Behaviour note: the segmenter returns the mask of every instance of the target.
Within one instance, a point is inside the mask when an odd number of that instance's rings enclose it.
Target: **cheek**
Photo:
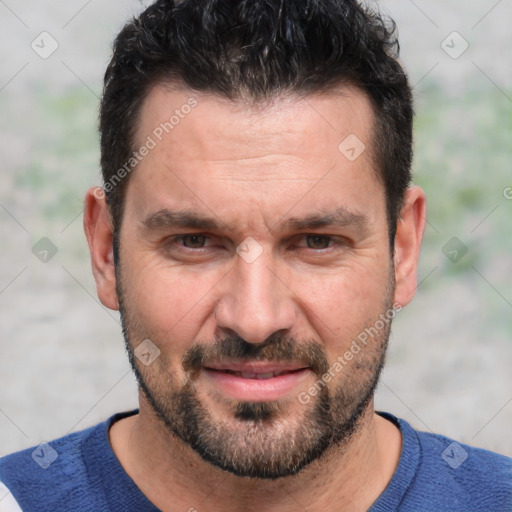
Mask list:
[[[185,340],[184,347],[187,340],[194,339],[200,326],[209,313],[208,306],[208,292],[213,290],[218,278],[208,273],[199,275],[174,268],[166,268],[141,259],[123,262],[123,279],[126,301],[132,315],[136,315],[137,324],[142,326],[162,344],[172,340],[173,344],[179,344],[179,340]]]
[[[324,343],[327,351],[333,358],[344,352],[354,338],[377,318],[383,312],[389,293],[389,274],[383,272],[382,266],[371,266],[355,265],[351,267],[344,267],[334,274],[322,276],[301,277],[298,281],[297,295],[305,300],[303,302],[305,314],[309,316],[308,320]]]

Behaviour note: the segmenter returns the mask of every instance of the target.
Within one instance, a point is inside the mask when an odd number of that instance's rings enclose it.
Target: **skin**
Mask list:
[[[190,345],[235,333],[251,344],[259,344],[275,332],[282,332],[298,340],[313,340],[321,346],[331,364],[349,349],[351,341],[381,314],[389,294],[390,268],[394,275],[393,303],[404,306],[414,297],[419,250],[425,222],[425,196],[418,186],[408,189],[398,224],[394,254],[390,253],[384,188],[372,166],[370,130],[374,119],[368,98],[357,89],[345,87],[335,93],[299,98],[280,98],[262,110],[239,103],[230,103],[215,96],[193,94],[199,103],[140,163],[129,178],[120,243],[123,288],[135,323],[130,338],[135,346],[147,337],[159,341],[160,357],[145,372],[155,389],[170,373],[178,386],[187,380],[180,361]],[[241,478],[211,465],[173,435],[157,417],[143,393],[139,393],[140,414],[115,423],[110,432],[111,445],[122,466],[148,498],[162,510],[287,511],[303,507],[313,511],[367,510],[390,482],[400,456],[401,434],[391,422],[375,414],[372,401],[363,413],[355,434],[341,449],[335,446],[296,475],[274,480]],[[84,221],[99,298],[106,307],[119,309],[113,258],[111,221],[105,201],[95,188],[87,193]],[[137,141],[141,146],[153,130],[193,95],[190,91],[155,85],[144,102],[139,122]],[[222,227],[216,231],[186,228],[148,230],[143,220],[163,208],[185,208],[216,218]],[[363,216],[366,222],[304,230],[280,229],[286,219],[334,211],[340,207]],[[200,398],[214,419],[239,429],[225,398],[212,382],[200,376],[196,384]],[[316,382],[311,373],[292,393],[278,425],[285,431],[302,419],[306,407],[293,398]],[[353,163],[340,153],[337,146],[352,133],[365,143],[367,149]],[[205,233],[211,238],[206,247],[192,249],[169,243],[170,236]],[[250,265],[236,254],[236,249],[248,236],[256,240],[264,250]],[[362,377],[354,364],[329,382],[329,389]],[[308,234],[328,235],[338,243],[322,249],[310,248]],[[382,347],[369,343],[363,357],[375,356]]]

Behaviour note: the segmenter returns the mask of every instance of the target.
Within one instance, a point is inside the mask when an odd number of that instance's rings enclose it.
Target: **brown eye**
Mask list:
[[[188,235],[184,235],[181,237],[184,247],[195,249],[203,247],[206,241],[206,236],[199,234],[192,234]]]
[[[308,248],[313,249],[325,249],[329,247],[330,241],[330,237],[322,235],[306,235],[307,244]]]

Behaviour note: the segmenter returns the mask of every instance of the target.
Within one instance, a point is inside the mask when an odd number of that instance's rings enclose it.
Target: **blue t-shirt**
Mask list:
[[[95,512],[120,511],[152,512],[158,510],[138,488],[119,463],[109,443],[108,430],[114,422],[137,411],[114,416],[96,426],[0,459],[0,512],[20,510],[27,512]],[[389,484],[370,509],[370,512],[512,512],[512,459],[495,453],[461,444],[442,436],[414,430],[407,422],[386,413],[378,413],[400,427],[403,441],[399,464]]]

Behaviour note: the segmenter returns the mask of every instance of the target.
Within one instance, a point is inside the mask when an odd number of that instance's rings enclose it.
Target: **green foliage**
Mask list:
[[[97,128],[96,114],[98,100],[90,91],[78,86],[57,97],[46,90],[39,90],[35,92],[34,108],[31,117],[32,145],[28,165],[17,173],[15,185],[33,191],[35,206],[45,219],[66,222],[81,209],[85,191],[88,186],[99,182]]]
[[[416,100],[414,181],[426,191],[428,202],[428,225],[425,235],[422,260],[425,272],[439,262],[444,272],[456,274],[473,271],[472,265],[485,265],[492,258],[510,254],[510,235],[512,202],[503,196],[503,188],[512,185],[511,175],[510,106],[507,98],[498,90],[493,87],[471,88],[464,94],[456,97],[446,95],[439,87],[431,84]],[[446,259],[441,251],[442,245],[454,236],[458,237],[469,248],[467,253],[456,265]]]

